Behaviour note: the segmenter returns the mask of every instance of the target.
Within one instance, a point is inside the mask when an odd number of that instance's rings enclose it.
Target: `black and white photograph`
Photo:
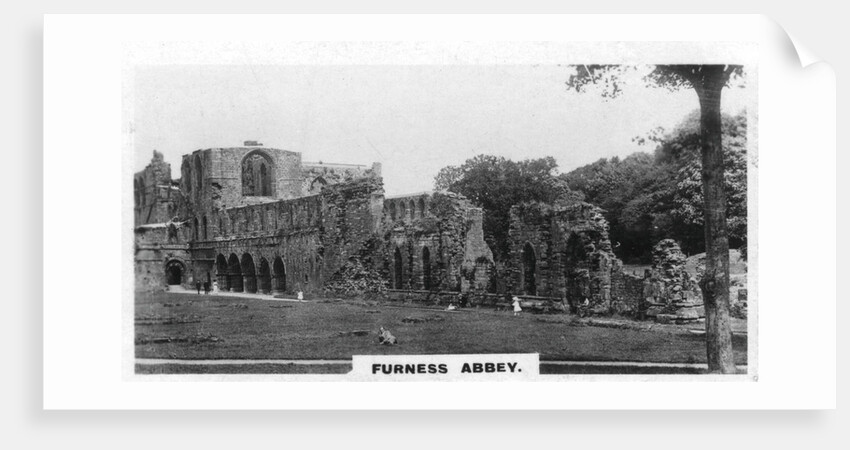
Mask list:
[[[752,181],[758,171],[756,65],[738,48],[722,60],[693,53],[679,63],[596,64],[568,59],[556,64],[341,64],[135,65],[123,82],[131,104],[132,188],[134,371],[136,375],[283,374],[297,377],[365,380],[570,379],[569,375],[739,375],[741,380],[757,380],[752,313],[757,298],[748,269],[757,264]],[[393,43],[366,46],[377,53]]]

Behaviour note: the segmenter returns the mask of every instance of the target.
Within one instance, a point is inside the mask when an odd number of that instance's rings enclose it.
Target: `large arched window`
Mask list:
[[[199,194],[202,190],[203,182],[203,166],[201,160],[200,155],[196,155],[194,161],[194,170],[195,186]]]
[[[274,166],[271,160],[265,153],[255,151],[250,153],[243,159],[242,166],[242,196],[264,196],[269,197],[274,195],[275,179],[275,173]]]
[[[189,160],[184,158],[183,162],[181,166],[181,183],[186,193],[192,193],[192,177],[190,165]]]
[[[202,235],[204,240],[208,240],[208,221],[206,216],[203,216],[202,221]]]
[[[405,220],[407,214],[406,207],[406,202],[404,201],[399,201],[398,204],[399,208],[398,213],[399,217],[402,221]]]

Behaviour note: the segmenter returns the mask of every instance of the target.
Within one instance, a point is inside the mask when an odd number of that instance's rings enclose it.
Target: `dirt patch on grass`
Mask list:
[[[442,322],[446,320],[444,316],[433,314],[435,315],[421,316],[410,316],[406,317],[401,320],[402,323],[415,324],[421,323],[436,322]]]
[[[155,335],[137,334],[135,341],[136,345],[156,344],[177,343],[186,343],[195,344],[224,342],[220,337],[209,334],[204,334],[200,333],[193,335],[168,336],[160,335]]]

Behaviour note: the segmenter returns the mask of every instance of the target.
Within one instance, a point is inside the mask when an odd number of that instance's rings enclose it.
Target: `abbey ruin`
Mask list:
[[[450,192],[431,192],[385,197],[379,163],[368,166],[302,162],[302,153],[267,147],[249,140],[240,147],[200,149],[182,157],[179,179],[172,180],[170,164],[155,150],[149,166],[134,175],[135,274],[136,292],[163,290],[178,284],[191,289],[198,282],[216,283],[220,291],[290,295],[298,291],[321,296],[328,283],[349,263],[356,262],[380,274],[388,288],[387,298],[415,300],[467,297],[472,304],[495,305],[505,301],[504,294],[520,294],[527,302],[562,308],[582,302],[600,310],[648,310],[655,305],[660,313],[676,311],[662,306],[696,299],[690,284],[667,285],[653,277],[624,274],[608,240],[608,226],[598,207],[582,202],[565,206],[528,204],[514,205],[509,233],[511,248],[509,261],[497,265],[482,233],[483,211],[461,195]]]

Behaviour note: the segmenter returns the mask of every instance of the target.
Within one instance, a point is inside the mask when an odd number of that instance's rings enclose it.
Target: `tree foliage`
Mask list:
[[[510,222],[510,208],[515,204],[534,201],[549,203],[562,203],[575,201],[580,199],[557,174],[557,163],[553,157],[515,161],[502,157],[482,154],[469,159],[459,166],[448,166],[440,170],[435,178],[435,190],[447,190],[462,194],[485,211],[483,229],[486,241],[493,251],[496,259],[504,260],[507,256],[508,250],[507,241]]]
[[[624,262],[649,263],[652,246],[661,239],[672,238],[681,244],[683,251],[691,254],[705,251],[701,165],[699,142],[699,111],[693,111],[672,132],[666,133],[658,129],[652,130],[645,136],[634,139],[640,143],[657,145],[653,153],[638,152],[621,159],[617,157],[602,159],[560,176],[572,190],[584,196],[585,200],[603,208],[610,225],[610,233],[615,252]],[[746,236],[746,116],[742,113],[737,116],[723,116],[723,143],[730,243],[733,247],[744,247]]]

